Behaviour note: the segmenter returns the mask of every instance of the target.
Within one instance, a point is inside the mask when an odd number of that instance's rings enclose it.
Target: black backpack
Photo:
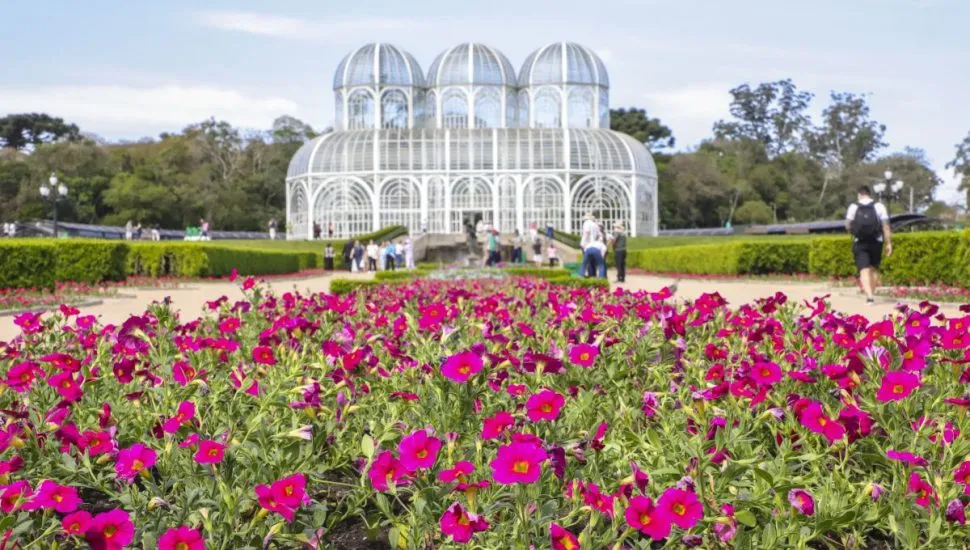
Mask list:
[[[882,234],[881,224],[876,211],[875,202],[864,205],[857,203],[857,207],[852,224],[852,234],[857,240],[870,242],[878,240],[878,237]]]

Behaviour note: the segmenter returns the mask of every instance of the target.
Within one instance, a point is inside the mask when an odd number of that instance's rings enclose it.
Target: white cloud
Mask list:
[[[300,18],[251,12],[233,11],[201,11],[194,14],[196,21],[205,26],[218,29],[235,31],[271,37],[310,41],[342,42],[347,41],[359,42],[362,36],[378,36],[391,31],[416,31],[426,29],[431,25],[430,21],[414,18],[352,17],[336,17],[321,21],[308,20]]]
[[[297,114],[298,106],[296,102],[278,97],[250,97],[234,90],[209,87],[190,87],[172,86],[138,87],[114,85],[94,85],[20,89],[0,88],[0,112],[46,112],[78,124],[83,130],[118,137],[138,137],[163,131],[179,131],[186,125],[212,117],[246,128],[268,128],[274,118],[284,113]]]

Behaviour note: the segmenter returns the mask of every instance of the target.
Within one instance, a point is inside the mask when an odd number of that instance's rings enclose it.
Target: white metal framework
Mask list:
[[[336,236],[346,237],[397,224],[434,233],[464,232],[465,225],[479,220],[506,233],[535,224],[576,232],[587,210],[608,224],[622,220],[634,235],[654,235],[657,229],[657,172],[647,148],[629,136],[609,130],[608,74],[601,60],[589,49],[573,43],[555,43],[539,49],[528,57],[517,77],[505,55],[483,44],[462,44],[441,53],[432,64],[426,80],[412,55],[391,45],[379,43],[360,47],[343,59],[334,77],[337,130],[306,143],[292,158],[286,179],[288,238],[308,238],[315,223],[326,229],[332,222]]]

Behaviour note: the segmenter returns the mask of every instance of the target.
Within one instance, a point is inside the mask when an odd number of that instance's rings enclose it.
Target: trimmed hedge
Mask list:
[[[256,275],[290,273],[299,272],[301,265],[301,257],[305,259],[305,253],[262,250],[251,250],[198,243],[134,243],[129,245],[131,250],[128,256],[128,274],[138,275],[185,277],[217,277],[229,275],[234,267],[243,275]]]
[[[125,242],[88,240],[57,241],[54,246],[56,255],[55,280],[60,281],[68,281],[92,283],[99,283],[105,281],[122,281],[126,276],[129,247]]]
[[[415,269],[416,270],[377,271],[374,275],[374,281],[408,281],[422,276],[427,275],[427,271]]]
[[[796,241],[785,240],[776,242],[740,241],[722,244],[700,245],[635,250],[628,252],[628,264],[632,267],[660,273],[710,274],[784,274],[807,273],[809,265],[810,240]]]
[[[507,267],[502,269],[503,272],[512,276],[535,277],[545,279],[549,279],[565,277],[569,277],[572,273],[564,268],[550,268],[520,267]]]
[[[883,259],[880,271],[885,282],[903,285],[938,283],[970,288],[970,229],[963,232],[936,232],[904,233],[893,235],[894,250],[892,256]],[[809,273],[823,277],[852,277],[857,275],[849,237],[826,237],[814,239],[810,244],[809,259]]]
[[[610,284],[608,279],[598,278],[557,277],[548,280],[548,282],[555,285],[579,288],[601,288],[610,289]]]
[[[384,284],[382,281],[363,279],[349,279],[335,278],[330,281],[330,293],[336,295],[345,295],[363,288],[369,288]]]
[[[21,240],[2,240],[0,244],[0,288],[24,288],[53,289],[55,285],[55,269],[57,264],[56,249],[53,243],[45,242],[33,242]]]

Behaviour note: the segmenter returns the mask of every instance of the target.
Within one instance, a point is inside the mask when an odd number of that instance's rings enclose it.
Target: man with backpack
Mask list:
[[[887,258],[892,254],[892,246],[889,214],[884,205],[875,201],[868,186],[863,186],[858,189],[857,201],[849,206],[846,216],[846,228],[853,238],[853,254],[860,278],[860,282],[866,297],[867,304],[874,304],[874,291],[877,285],[877,274],[884,251]]]

